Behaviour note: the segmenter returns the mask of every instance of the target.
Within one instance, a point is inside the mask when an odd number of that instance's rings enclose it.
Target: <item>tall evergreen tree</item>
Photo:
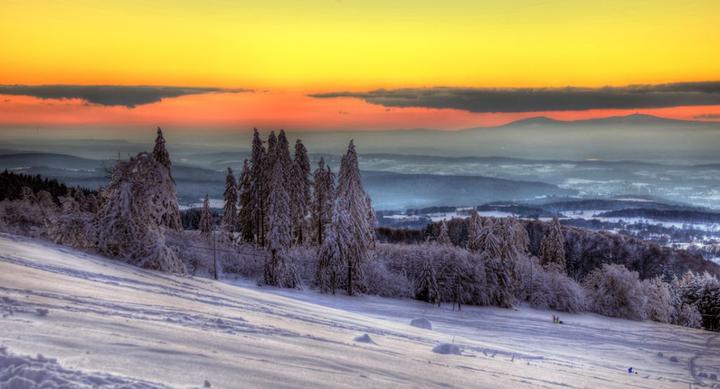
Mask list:
[[[316,270],[315,281],[320,291],[326,293],[331,291],[333,295],[341,285],[342,275],[344,264],[342,240],[339,240],[336,231],[335,225],[331,223],[332,219],[339,222],[340,215],[337,214],[331,204],[331,211],[332,215],[327,223],[321,224],[319,228],[323,228],[323,233],[318,236],[323,237],[318,253],[318,262]],[[345,239],[346,231],[342,231]],[[320,171],[326,171],[321,166]]]
[[[332,219],[333,202],[335,198],[335,177],[329,166],[325,166],[324,158],[321,158],[316,169],[313,174],[313,194],[311,210],[312,214],[312,231],[315,236],[315,242],[321,246],[324,240],[325,226],[331,223]]]
[[[245,242],[253,242],[255,234],[254,211],[253,206],[254,202],[253,193],[252,168],[247,158],[244,162],[239,181],[239,194],[238,227],[242,237]]]
[[[238,197],[238,192],[237,183],[232,169],[228,166],[227,170],[225,191],[224,194],[224,211],[222,221],[222,226],[224,230],[232,235],[236,230],[238,213],[237,209]]]
[[[564,246],[565,242],[560,223],[557,217],[555,217],[550,225],[541,241],[539,255],[543,262],[543,266],[548,269],[552,269],[563,272],[566,272],[566,263]]]
[[[169,154],[166,148],[166,142],[163,135],[162,131],[159,126],[157,129],[157,134],[153,151],[153,156],[155,160],[167,168],[169,173],[171,168],[171,162]]]
[[[209,205],[209,200],[208,195],[206,195],[203,203],[203,207],[201,211],[201,216],[199,224],[199,229],[203,235],[210,236],[212,229],[212,214]]]
[[[269,182],[266,172],[268,160],[268,155],[266,151],[257,129],[254,130],[252,145],[251,164],[249,181],[250,195],[250,210],[252,217],[253,233],[255,242],[261,246],[265,246],[265,237],[266,231],[265,220],[266,216],[265,214],[267,191],[267,182]]]
[[[353,294],[361,277],[362,268],[368,258],[368,251],[374,244],[374,227],[372,223],[375,214],[370,206],[369,198],[363,188],[359,168],[357,155],[353,141],[350,141],[347,152],[342,158],[337,192],[336,209],[337,218],[334,222],[342,254],[347,259],[347,291],[349,295]]]
[[[306,219],[309,211],[311,198],[310,197],[310,164],[306,148],[298,138],[295,145],[295,151],[291,177],[292,187],[291,196],[292,194],[292,215],[295,239],[298,244],[303,244],[306,239]]]
[[[265,261],[264,280],[266,284],[275,286],[294,287],[295,283],[294,277],[288,271],[288,265],[285,261],[285,255],[292,242],[292,227],[290,211],[290,198],[285,188],[285,172],[281,162],[275,164],[273,171],[270,187],[270,194],[268,198],[268,220],[269,230],[267,238],[268,242],[268,253]]]

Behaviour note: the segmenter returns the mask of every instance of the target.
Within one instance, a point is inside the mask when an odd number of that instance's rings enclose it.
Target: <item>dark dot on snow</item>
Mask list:
[[[37,308],[36,311],[36,315],[42,317],[44,317],[48,315],[49,311],[48,309],[41,308]]]
[[[206,388],[210,388],[212,386],[210,382],[207,380],[205,380],[204,383],[204,387]]]
[[[657,355],[657,356],[661,358],[665,355],[661,352],[658,352]]]
[[[717,380],[718,377],[717,374],[711,374],[710,373],[709,378],[713,380]]]
[[[703,372],[702,372],[698,374],[698,377],[705,378],[707,378],[707,374]]]
[[[668,359],[672,362],[678,362],[678,358],[674,356],[672,356]]]

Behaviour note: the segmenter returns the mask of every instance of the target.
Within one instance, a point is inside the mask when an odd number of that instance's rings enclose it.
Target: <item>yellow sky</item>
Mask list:
[[[589,86],[712,80],[720,79],[720,1],[455,1],[371,1],[367,0],[289,1],[266,0],[250,3],[238,1],[57,1],[1,0],[0,5],[0,84],[129,84],[182,85],[310,90],[357,89],[412,86]]]

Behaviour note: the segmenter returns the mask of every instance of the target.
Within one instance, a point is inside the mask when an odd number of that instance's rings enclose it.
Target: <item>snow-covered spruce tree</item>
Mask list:
[[[561,272],[566,272],[566,266],[565,249],[564,247],[565,243],[560,223],[557,217],[555,217],[550,225],[547,229],[543,238],[541,241],[539,255],[543,262],[543,266],[547,269],[552,269]]]
[[[341,282],[344,266],[341,248],[338,241],[335,226],[329,222],[339,217],[333,214],[333,218],[327,223],[321,226],[324,230],[323,236],[324,238],[318,250],[318,262],[316,270],[315,283],[321,292],[326,293],[331,292],[335,294],[336,290],[341,286]]]
[[[167,168],[170,175],[171,168],[171,160],[168,152],[166,148],[166,142],[163,135],[162,131],[159,126],[157,129],[157,134],[153,151],[153,156],[155,160]]]
[[[204,236],[209,236],[212,232],[213,227],[212,214],[209,204],[209,199],[208,195],[206,195],[203,202],[203,206],[201,212],[200,219],[198,227],[201,232]]]
[[[237,207],[238,201],[238,192],[237,183],[232,169],[228,166],[227,171],[226,182],[224,194],[224,208],[222,220],[222,227],[228,234],[231,237],[236,230],[238,225],[237,221],[238,215]]]
[[[238,222],[238,227],[243,241],[250,243],[254,241],[255,231],[253,201],[253,194],[251,170],[252,169],[247,158],[244,162],[239,181],[239,199]]]
[[[312,202],[311,230],[314,235],[315,242],[319,245],[323,244],[326,227],[332,220],[333,205],[335,198],[335,176],[331,171],[329,166],[326,167],[323,157],[321,158],[316,169],[313,174],[313,182],[314,188]]]
[[[467,228],[468,232],[467,243],[467,249],[471,252],[478,252],[483,250],[482,243],[486,234],[490,232],[490,228],[492,221],[489,219],[485,222],[481,219],[477,211],[473,210],[470,217],[467,220]]]
[[[375,238],[373,225],[374,213],[371,207],[369,198],[363,188],[359,168],[357,155],[353,141],[350,141],[347,152],[342,158],[337,190],[336,210],[337,220],[334,220],[339,243],[343,255],[347,262],[347,280],[346,287],[349,295],[353,295],[355,291],[359,287],[358,282],[362,280],[362,267],[368,259],[368,251],[374,244]]]
[[[173,272],[185,272],[184,265],[170,248],[166,246],[164,233],[165,221],[164,217],[168,214],[168,204],[174,203],[177,210],[177,203],[174,184],[166,167],[157,161],[149,153],[141,153],[126,162],[122,161],[117,163],[112,172],[111,182],[102,192],[103,200],[93,223],[93,230],[95,234],[95,245],[100,253],[108,256],[123,258],[136,265],[146,268]]]
[[[269,157],[264,147],[257,128],[254,130],[252,145],[251,164],[249,183],[250,193],[249,197],[250,203],[250,211],[252,218],[252,222],[245,222],[252,225],[255,243],[263,247],[265,244],[266,227],[265,222],[266,217],[265,213],[266,209],[267,192],[269,180],[269,176],[266,172],[269,165]]]
[[[443,220],[440,227],[440,231],[437,238],[436,239],[436,243],[442,245],[451,246],[452,242],[449,237],[447,225],[444,220]]]
[[[291,200],[292,216],[295,240],[299,244],[304,244],[307,239],[307,216],[309,211],[311,198],[310,195],[310,164],[306,148],[298,138],[295,145],[295,149],[292,173],[290,177],[292,183]]]
[[[279,157],[274,166],[268,201],[268,223],[269,229],[267,238],[268,246],[264,269],[264,282],[268,285],[284,287],[298,287],[299,281],[291,264],[286,262],[286,254],[292,242],[292,227],[290,209],[290,197],[286,190],[285,182],[286,178],[286,163]]]

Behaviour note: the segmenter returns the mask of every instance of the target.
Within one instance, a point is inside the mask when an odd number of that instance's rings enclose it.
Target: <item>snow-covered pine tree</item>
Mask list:
[[[467,220],[467,228],[468,234],[466,248],[471,252],[477,252],[481,250],[481,233],[483,229],[483,223],[478,214],[476,210],[473,210],[470,216]]]
[[[306,240],[307,218],[310,206],[310,165],[307,150],[299,138],[295,145],[294,161],[292,167],[292,173],[290,177],[292,183],[291,200],[292,215],[295,241],[299,244],[304,244]]]
[[[237,183],[232,169],[228,166],[227,170],[226,183],[224,194],[224,209],[222,221],[222,227],[231,237],[236,230],[238,225],[237,221],[238,215],[237,207],[238,199],[238,192]]]
[[[199,229],[203,235],[208,236],[211,234],[213,226],[212,225],[212,213],[210,209],[209,203],[209,199],[208,195],[206,195],[203,202],[203,206],[201,211],[201,215],[199,223]]]
[[[336,218],[332,209],[333,217],[326,223],[322,223],[319,228],[324,229],[323,234],[320,234],[322,241],[318,250],[318,262],[316,271],[315,282],[322,293],[332,292],[333,295],[341,285],[342,273],[344,267],[342,251],[338,241],[335,227],[330,222]],[[322,168],[323,172],[326,169]]]
[[[560,223],[557,217],[555,217],[550,225],[541,241],[539,255],[543,262],[543,266],[547,269],[551,269],[562,272],[566,272],[566,264],[564,244],[565,244],[564,238],[562,232]]]
[[[153,156],[155,160],[167,168],[170,175],[171,165],[171,160],[168,152],[166,148],[166,142],[163,135],[162,131],[159,126],[157,129],[157,134],[153,151]]]
[[[337,191],[336,210],[337,220],[333,220],[337,232],[340,249],[347,261],[347,293],[351,296],[358,287],[358,283],[361,279],[362,267],[368,259],[368,251],[374,244],[375,238],[373,225],[374,213],[371,207],[369,198],[363,188],[359,168],[357,155],[353,141],[351,140],[346,153],[341,160],[340,172]]]
[[[108,256],[125,258],[131,263],[142,267],[172,272],[185,272],[185,267],[172,250],[166,246],[163,228],[168,204],[173,204],[177,207],[174,184],[166,167],[155,160],[153,156],[147,153],[141,153],[126,162],[118,162],[112,172],[111,182],[102,192],[102,200],[93,224],[93,230],[95,234],[95,245],[100,253]]]
[[[269,157],[266,151],[257,129],[254,130],[252,145],[251,164],[250,176],[249,180],[250,194],[250,210],[252,217],[253,232],[255,243],[264,247],[266,230],[265,220],[266,216],[267,185],[269,178],[266,172],[268,167],[268,163]]]
[[[453,245],[448,233],[447,223],[443,220],[440,227],[440,231],[436,239],[436,243],[440,245],[451,246]]]
[[[268,221],[269,229],[267,238],[268,242],[268,251],[266,257],[264,271],[264,280],[266,284],[283,287],[295,287],[298,282],[295,273],[286,261],[286,253],[292,242],[292,227],[290,211],[290,197],[286,190],[285,180],[286,176],[284,163],[281,156],[276,162],[273,171],[272,180],[270,184],[270,194],[268,198]]]
[[[311,229],[314,235],[314,240],[321,247],[324,241],[325,226],[332,222],[332,213],[335,196],[335,177],[328,165],[326,168],[324,158],[321,158],[316,169],[313,174],[313,183],[312,216]]]
[[[242,239],[246,242],[254,242],[255,231],[253,202],[252,173],[252,168],[248,160],[246,159],[243,164],[239,182],[239,199],[238,222],[238,226]]]

